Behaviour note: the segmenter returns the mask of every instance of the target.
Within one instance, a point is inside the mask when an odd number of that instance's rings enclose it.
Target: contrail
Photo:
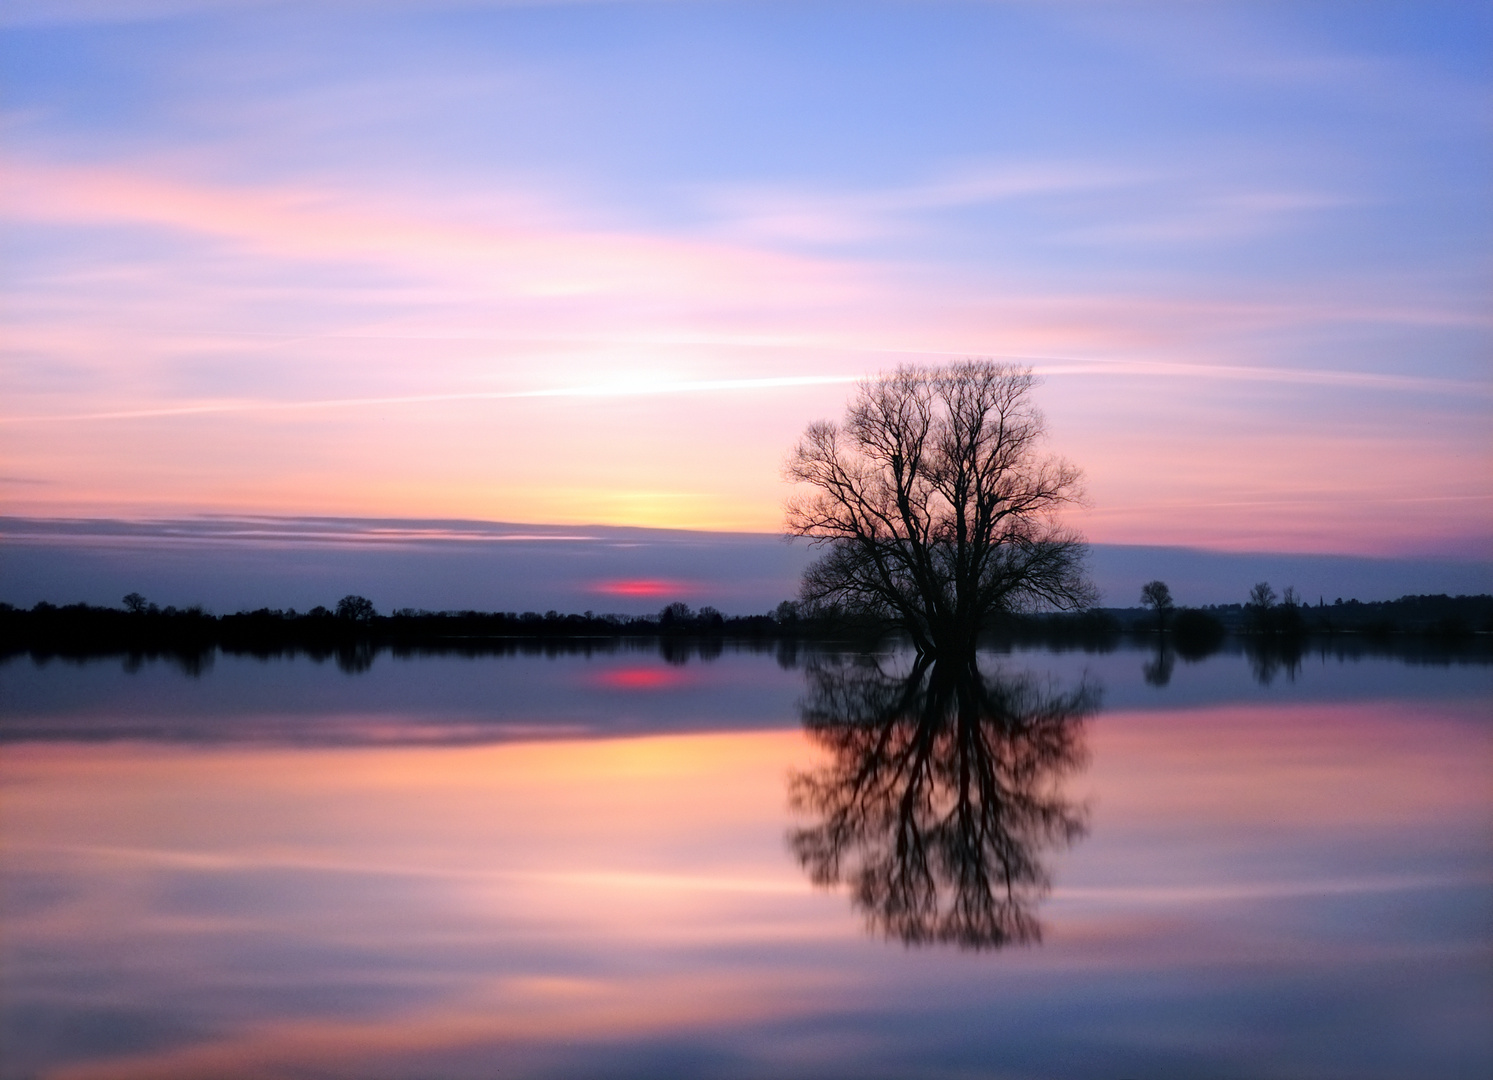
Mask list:
[[[483,391],[286,401],[248,400],[212,401],[154,408],[0,417],[0,424],[22,424],[147,419],[250,412],[276,412],[468,401],[557,398],[632,397],[739,390],[764,390],[855,383],[866,376],[841,374],[712,379],[608,382],[520,391]],[[950,357],[979,356],[1029,364],[1037,374],[1058,377],[1094,375],[1185,378],[1351,387],[1436,394],[1493,396],[1493,387],[1473,381],[1320,369],[1191,364],[1161,361],[1058,358],[985,353],[921,352],[888,350],[900,355]]]
[[[682,393],[784,388],[856,382],[861,376],[841,375],[812,375],[775,377],[626,383],[605,383],[521,391],[482,391],[436,394],[343,398],[302,401],[222,401],[159,408],[82,413],[0,417],[0,423],[10,424],[135,419],[260,411],[286,411],[463,401],[577,397],[645,396]]]

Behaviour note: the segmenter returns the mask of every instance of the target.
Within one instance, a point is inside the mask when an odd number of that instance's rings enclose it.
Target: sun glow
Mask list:
[[[1042,68],[1040,95],[1000,64],[967,71],[981,99],[1037,109],[1016,138],[1001,139],[937,78],[915,83],[894,108],[872,102],[901,76],[879,51],[857,52],[842,96],[789,53],[752,46],[717,63],[677,65],[661,37],[646,76],[628,49],[561,33],[517,60],[499,33],[451,50],[444,10],[370,14],[354,44],[319,4],[285,15],[305,36],[228,33],[228,15],[190,5],[205,37],[181,49],[175,8],[148,22],[103,22],[67,3],[53,79],[20,65],[12,76],[0,215],[7,256],[0,496],[14,515],[149,516],[207,512],[463,518],[773,531],[781,525],[781,457],[807,422],[839,416],[853,381],[896,366],[985,356],[1034,364],[1055,447],[1089,470],[1093,540],[1387,553],[1493,537],[1486,424],[1492,389],[1478,363],[1493,333],[1480,225],[1451,231],[1445,221],[1483,222],[1473,111],[1417,99],[1380,115],[1384,96],[1357,64],[1317,64],[1321,77],[1215,154],[1170,107],[1178,99],[1231,110],[1262,90],[1227,63],[1178,94],[1170,64],[1137,66],[1131,53],[1097,56],[1105,85],[1144,87],[1155,107],[1118,110],[1104,99],[1077,107],[1065,64]],[[1435,499],[1415,513],[1346,514],[1328,498],[1272,502],[1300,490],[1360,496],[1372,488]],[[1431,160],[1437,183],[1409,183],[1396,168],[1342,167],[1298,150],[1345,138],[1345,161]],[[655,97],[662,77],[687,79],[669,97],[744,120],[699,127]],[[827,172],[809,164],[827,121],[847,144]],[[762,97],[755,64],[791,97]],[[250,70],[265,80],[253,94],[227,73]],[[775,133],[743,155],[741,131]],[[112,56],[107,66],[78,59],[95,46]],[[977,4],[953,22],[998,17]],[[603,93],[596,72],[622,65]],[[1117,136],[1085,140],[1091,121]]]

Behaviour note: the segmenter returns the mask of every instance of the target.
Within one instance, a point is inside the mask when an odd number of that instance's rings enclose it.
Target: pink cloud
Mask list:
[[[1050,376],[1040,398],[1053,423],[1055,447],[1089,469],[1094,508],[1084,523],[1094,540],[1371,553],[1412,550],[1493,534],[1485,477],[1487,455],[1470,425],[1436,420],[1444,403],[1489,396],[1481,382],[1290,364],[1259,343],[1322,323],[1481,326],[1487,314],[1414,301],[1376,304],[1348,295],[1211,296],[1043,289],[996,261],[968,281],[888,257],[849,260],[783,254],[767,245],[585,226],[554,210],[526,213],[519,199],[445,200],[412,191],[379,196],[292,184],[259,188],[171,178],[161,171],[9,161],[2,214],[26,224],[153,229],[149,242],[21,282],[5,313],[7,400],[0,430],[11,472],[40,482],[11,492],[16,513],[176,513],[197,511],[450,516],[538,522],[600,522],[774,531],[780,524],[780,456],[808,420],[840,413],[848,379],[906,362],[986,355],[1028,358]],[[1407,399],[1428,404],[1413,423],[1391,422]],[[1348,411],[1327,396],[1352,392],[1369,405]],[[926,198],[975,198],[963,189]]]
[[[6,189],[5,215],[23,221],[102,226],[146,225],[231,242],[258,253],[284,258],[368,263],[444,276],[455,272],[470,285],[532,297],[562,297],[600,293],[631,295],[666,292],[674,296],[718,299],[743,290],[775,293],[780,301],[827,290],[844,297],[845,272],[817,261],[749,248],[645,234],[550,227],[542,229],[504,220],[449,218],[431,205],[397,206],[341,192],[301,187],[247,188],[165,179],[129,169],[41,164],[9,160],[0,169]]]

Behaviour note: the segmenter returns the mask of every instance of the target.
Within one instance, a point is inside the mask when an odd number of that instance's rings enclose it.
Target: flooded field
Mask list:
[[[90,1077],[1481,1077],[1493,1066],[1493,666],[1437,657],[1221,654],[1194,663],[1141,650],[988,653],[956,670],[919,666],[912,656],[631,645],[490,657],[368,655],[346,662],[217,656],[189,671],[166,661],[4,662],[0,682],[0,1077]]]

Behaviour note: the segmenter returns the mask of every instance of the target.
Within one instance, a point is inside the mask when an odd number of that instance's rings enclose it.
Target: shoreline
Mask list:
[[[829,616],[804,617],[787,603],[770,615],[730,616],[672,605],[656,616],[479,612],[416,612],[337,614],[322,607],[307,613],[269,609],[218,616],[198,609],[152,609],[137,598],[135,611],[84,605],[39,604],[28,610],[0,603],[0,661],[28,653],[34,660],[161,656],[185,660],[217,652],[265,657],[301,654],[357,660],[377,653],[498,655],[535,652],[613,651],[624,644],[682,657],[718,655],[727,644],[763,650],[834,647],[862,651],[884,648],[899,639],[875,625]],[[1126,645],[1174,653],[1185,661],[1232,649],[1286,656],[1327,647],[1344,654],[1393,653],[1462,656],[1493,655],[1493,596],[1407,597],[1392,602],[1250,612],[1241,605],[1176,611],[1167,630],[1157,630],[1154,615],[1141,609],[1098,609],[1072,614],[1014,615],[980,638],[982,649],[1026,645],[1108,652]]]

